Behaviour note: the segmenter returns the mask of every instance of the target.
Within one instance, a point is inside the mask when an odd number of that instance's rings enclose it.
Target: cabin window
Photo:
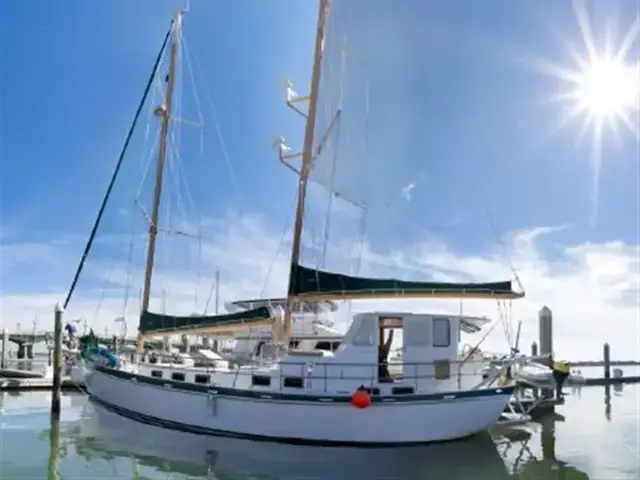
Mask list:
[[[178,381],[185,381],[185,374],[180,372],[173,372],[171,376],[171,380]]]
[[[259,375],[253,375],[252,378],[252,385],[257,386],[266,386],[266,387],[270,386],[270,383],[271,379],[269,376]]]
[[[432,319],[433,333],[433,347],[449,347],[451,343],[451,334],[450,321],[448,317],[435,317]]]
[[[333,352],[333,351],[337,350],[340,345],[340,341],[329,342],[331,341],[318,341],[316,344],[315,349],[320,350]]]
[[[449,360],[438,360],[434,362],[434,376],[436,380],[445,380],[449,379],[451,375],[450,368],[450,364]]]
[[[399,387],[393,387],[392,390],[392,394],[395,395],[402,395],[413,394],[414,392],[414,387],[410,386],[403,386]]]
[[[376,330],[376,323],[372,321],[372,317],[368,317],[361,320],[360,325],[353,338],[352,344],[358,346],[369,346],[374,345],[374,341]]]
[[[157,378],[162,378],[163,376],[163,372],[158,370],[151,370],[151,376]]]
[[[289,343],[290,348],[295,349],[297,349],[299,345],[299,340],[291,340]]]
[[[196,374],[194,377],[194,379],[195,383],[204,384],[209,384],[210,380],[210,376],[205,374]]]
[[[303,388],[303,381],[302,377],[284,377],[283,386],[283,387],[288,388]]]

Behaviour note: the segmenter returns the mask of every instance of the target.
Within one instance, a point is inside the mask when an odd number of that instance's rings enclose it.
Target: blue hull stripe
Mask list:
[[[170,385],[173,390],[209,394],[215,394],[216,396],[249,398],[255,400],[308,402],[335,403],[351,403],[351,395],[311,394],[288,393],[273,391],[244,389],[224,388],[213,384],[209,385],[177,381],[136,374],[95,364],[94,369],[104,374],[124,380],[134,380],[139,383],[162,387]],[[515,385],[462,391],[422,394],[372,395],[372,403],[418,403],[443,401],[448,402],[454,400],[496,396],[511,395],[515,390]]]

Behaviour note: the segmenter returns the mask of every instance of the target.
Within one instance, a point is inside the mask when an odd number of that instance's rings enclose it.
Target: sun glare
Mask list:
[[[579,126],[577,145],[584,139],[589,139],[591,144],[591,155],[586,158],[590,164],[592,188],[590,224],[595,227],[599,205],[600,176],[603,159],[603,140],[605,133],[612,133],[617,140],[621,140],[621,131],[626,130],[636,141],[640,141],[640,61],[638,54],[640,31],[640,11],[636,13],[626,32],[608,28],[605,35],[594,36],[591,19],[584,0],[572,0],[573,9],[583,43],[582,48],[570,50],[575,65],[562,64],[542,57],[531,57],[531,65],[542,74],[551,76],[561,81],[560,91],[550,95],[547,100],[561,105],[557,122],[552,122],[546,135],[554,135],[571,123]],[[611,6],[620,5],[610,1]],[[567,39],[567,44],[573,43],[571,39]]]
[[[640,100],[640,78],[638,78],[638,69],[626,65],[619,60],[613,59],[596,59],[585,66],[578,79],[575,93],[579,108],[591,117],[602,119],[606,118],[613,119],[622,115],[628,110],[637,105]]]

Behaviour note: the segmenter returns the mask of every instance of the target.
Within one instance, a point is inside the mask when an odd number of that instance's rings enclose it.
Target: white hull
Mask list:
[[[88,392],[95,399],[127,416],[137,416],[144,421],[187,432],[299,443],[349,445],[407,444],[443,441],[464,438],[485,430],[495,424],[506,406],[513,389],[492,389],[424,395],[409,395],[386,402],[376,402],[366,409],[355,409],[349,402],[349,397],[281,394],[271,391],[242,390],[190,385],[136,375],[100,367],[90,370],[86,380]]]
[[[70,372],[70,378],[73,383],[77,385],[84,385],[88,371],[84,365],[83,361],[78,361],[71,367]]]
[[[220,478],[231,478],[232,474],[258,478],[299,479],[303,478],[326,479],[350,479],[355,477],[371,480],[430,478],[474,478],[479,471],[493,480],[497,480],[509,477],[503,460],[489,435],[481,435],[465,441],[428,446],[376,449],[373,455],[370,450],[354,448],[318,448],[197,435],[163,429],[125,418],[92,403],[83,422],[80,434],[75,436],[76,449],[88,458],[119,457],[156,469],[169,469],[174,473],[204,478],[212,472]],[[125,474],[126,462],[119,470]],[[459,458],[465,461],[452,461]]]

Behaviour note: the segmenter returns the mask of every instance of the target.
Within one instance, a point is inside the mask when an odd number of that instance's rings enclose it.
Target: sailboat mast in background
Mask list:
[[[315,42],[310,91],[308,98],[308,110],[304,138],[302,157],[298,180],[297,202],[293,235],[287,298],[285,306],[282,342],[287,346],[291,335],[292,313],[295,296],[291,294],[293,281],[295,283],[296,270],[300,262],[301,244],[304,220],[306,193],[308,179],[313,161],[314,139],[316,120],[318,92],[321,75],[326,21],[331,0],[320,0]]]
[[[154,263],[156,240],[158,230],[159,212],[163,181],[164,169],[166,161],[167,139],[172,110],[178,45],[180,38],[182,23],[183,10],[179,9],[174,18],[173,25],[172,40],[170,48],[170,63],[166,83],[165,104],[156,108],[155,114],[163,119],[160,134],[155,183],[149,229],[149,237],[141,309],[143,313],[149,310],[151,291],[151,285]],[[139,334],[138,343],[138,354],[142,353],[144,337]]]

